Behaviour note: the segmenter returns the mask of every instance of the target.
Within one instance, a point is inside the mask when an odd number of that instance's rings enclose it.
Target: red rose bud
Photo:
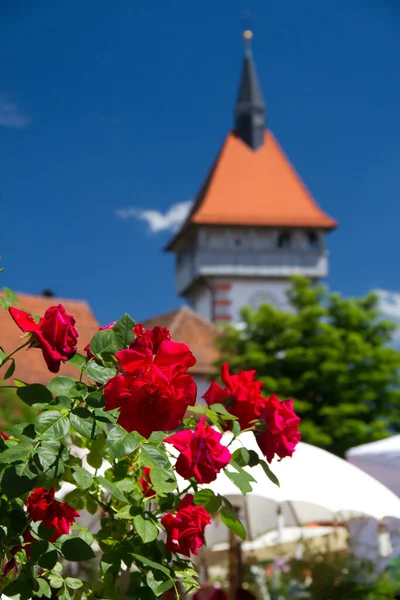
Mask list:
[[[276,454],[280,459],[288,456],[292,456],[297,444],[301,439],[301,435],[299,431],[299,424],[301,419],[295,413],[293,407],[294,399],[280,401],[276,395],[272,394],[270,397],[265,399],[265,403],[260,416],[264,431],[261,433],[255,433],[256,440],[267,461],[270,463]]]
[[[1,431],[0,430],[0,435],[5,441],[9,439],[9,435],[8,435],[5,433]]]
[[[190,557],[190,553],[198,554],[198,550],[204,543],[204,532],[206,525],[211,524],[211,516],[203,506],[195,506],[193,502],[193,496],[190,493],[181,500],[178,510],[175,514],[167,513],[162,517],[161,522],[165,528],[167,533],[166,547],[168,551],[178,553]]]
[[[152,483],[150,474],[151,470],[152,469],[148,467],[144,467],[142,471],[142,475],[139,479],[139,483],[142,489],[143,493],[144,496],[148,498],[154,497],[156,494],[155,490],[152,487]]]
[[[90,360],[94,358],[94,356],[90,351],[90,343],[86,345],[84,349],[84,352],[86,352],[87,358],[87,360]],[[113,322],[104,327],[101,327],[100,326],[99,331],[108,330],[112,329],[114,326],[116,322]]]
[[[180,453],[175,466],[177,472],[185,479],[195,478],[198,483],[209,483],[215,480],[219,471],[228,464],[231,458],[231,454],[227,447],[220,443],[222,434],[216,431],[206,423],[206,419],[204,416],[197,424],[195,430],[182,430],[165,439],[164,441],[173,445]]]
[[[224,390],[218,383],[213,382],[203,396],[209,406],[218,403],[223,404],[230,413],[238,418],[241,429],[246,429],[250,427],[253,421],[260,417],[262,407],[265,400],[261,394],[262,383],[254,380],[255,371],[242,371],[237,375],[230,375],[228,363],[224,363],[221,368],[221,378],[225,386]]]
[[[59,370],[61,361],[67,361],[75,354],[78,334],[74,326],[76,321],[72,316],[67,314],[61,303],[57,306],[51,306],[37,324],[31,314],[25,311],[10,307],[9,311],[13,319],[22,331],[31,333],[31,347],[40,347],[49,370],[56,374]]]
[[[117,423],[129,432],[135,431],[147,438],[155,431],[170,431],[176,429],[181,423],[188,406],[194,406],[196,398],[196,385],[192,376],[185,372],[197,362],[187,345],[170,341],[168,329],[160,333],[160,328],[153,328],[153,330],[141,332],[132,342],[129,349],[119,351],[116,356],[123,373],[109,380],[104,389],[105,411],[120,409]]]

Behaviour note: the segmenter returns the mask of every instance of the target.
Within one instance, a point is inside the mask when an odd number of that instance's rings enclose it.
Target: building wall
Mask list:
[[[205,285],[197,285],[190,295],[189,301],[192,308],[199,314],[211,322],[213,319],[213,306],[212,293],[210,288]]]
[[[238,322],[242,319],[240,315],[241,309],[245,306],[250,306],[255,309],[261,305],[259,304],[267,303],[272,305],[280,310],[289,310],[289,305],[286,294],[290,287],[290,282],[283,280],[273,280],[258,278],[249,278],[245,279],[231,280],[231,289],[230,296],[231,302],[230,313],[232,322]]]

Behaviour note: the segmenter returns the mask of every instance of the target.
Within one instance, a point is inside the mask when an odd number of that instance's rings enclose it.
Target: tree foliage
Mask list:
[[[391,345],[396,325],[383,317],[378,309],[378,297],[372,293],[361,299],[349,299],[327,291],[326,287],[311,284],[307,279],[295,277],[289,297],[293,312],[282,312],[266,304],[255,310],[246,307],[242,312],[244,326],[237,328],[231,326],[221,338],[222,361],[228,360],[233,369],[257,369],[257,378],[264,382],[266,394],[277,393],[281,399],[294,397],[296,411],[302,418],[301,429],[303,441],[328,449],[341,457],[351,447],[383,438],[400,431],[400,353]]]

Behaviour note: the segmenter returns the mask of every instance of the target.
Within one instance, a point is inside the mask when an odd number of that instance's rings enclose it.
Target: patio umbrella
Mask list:
[[[224,473],[220,473],[215,481],[205,486],[211,489],[217,494],[227,497],[238,510],[249,540],[254,540],[271,530],[282,530],[283,526],[302,526],[312,523],[348,522],[353,519],[368,516],[380,521],[386,517],[400,518],[400,499],[386,487],[364,472],[342,459],[324,450],[305,443],[299,443],[292,457],[272,462],[271,468],[280,481],[280,488],[268,479],[260,465],[246,469],[254,477],[253,490],[245,496]],[[241,434],[230,446],[231,451],[241,447],[255,451],[263,458],[252,432]],[[209,527],[206,537],[209,546],[228,541],[229,537],[225,527]],[[229,444],[230,434],[226,434],[223,439]]]

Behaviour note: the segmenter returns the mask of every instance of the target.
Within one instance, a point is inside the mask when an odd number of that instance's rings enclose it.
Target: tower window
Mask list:
[[[278,239],[277,243],[278,247],[284,249],[284,248],[288,248],[290,245],[291,237],[290,239],[290,234],[285,232],[281,232],[278,237]]]
[[[319,243],[319,241],[317,233],[313,231],[312,231],[308,233],[308,242],[309,248],[314,249],[318,249]]]

